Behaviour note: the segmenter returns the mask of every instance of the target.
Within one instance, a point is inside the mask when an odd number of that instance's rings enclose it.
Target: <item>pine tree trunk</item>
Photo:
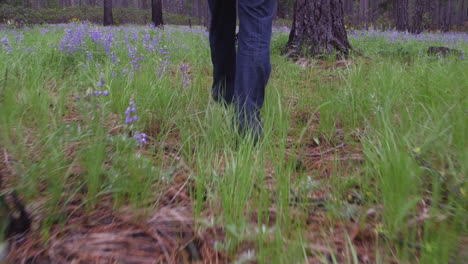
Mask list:
[[[447,14],[446,25],[447,31],[450,30],[453,25],[453,21],[454,15],[453,10],[454,4],[454,0],[448,0],[447,9]]]
[[[352,0],[344,0],[344,11],[345,15],[353,15],[353,11],[354,1]]]
[[[413,25],[411,29],[411,32],[415,34],[418,34],[422,32],[423,30],[422,23],[425,6],[426,5],[425,0],[416,0],[416,2],[413,17]]]
[[[162,0],[152,0],[152,18],[153,24],[157,27],[163,26],[164,22],[163,24],[162,4]]]
[[[104,26],[108,26],[113,25],[113,21],[112,6],[112,0],[104,0],[104,17],[103,22]]]
[[[437,24],[439,23],[439,15],[438,17],[439,12],[438,7],[439,9],[439,5],[437,1],[438,0],[430,0],[431,18],[431,29],[435,29]]]
[[[202,10],[201,0],[197,0],[197,15],[199,19],[199,25],[202,25],[203,21],[202,23],[202,17],[201,8]]]
[[[142,9],[146,9],[144,10],[148,9],[148,0],[142,0],[142,4],[141,2],[142,6],[141,4]]]
[[[344,25],[343,0],[324,0],[320,1],[296,0],[292,29],[291,30],[288,43],[284,52],[292,57],[298,57],[306,55],[316,56],[323,54],[328,55],[335,51],[341,56],[346,56],[351,48]]]
[[[369,22],[368,19],[369,5],[369,1],[367,0],[360,0],[359,7],[359,19],[361,24],[366,24]]]
[[[396,29],[399,31],[408,31],[409,27],[409,23],[408,14],[409,4],[408,0],[395,0],[396,23]]]
[[[465,1],[461,1],[461,4],[459,16],[459,24],[463,26],[466,21],[467,23],[467,13],[468,15],[467,3]]]

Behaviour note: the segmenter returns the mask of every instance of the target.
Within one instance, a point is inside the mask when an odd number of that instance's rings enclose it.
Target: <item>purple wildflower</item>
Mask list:
[[[128,36],[128,32],[126,32],[126,34],[124,36],[124,42],[127,46],[130,45],[130,41]]]
[[[106,36],[104,37],[104,41],[103,43],[105,51],[107,55],[111,54],[111,50],[113,42],[113,36],[112,32],[108,32]]]
[[[98,87],[101,88],[105,86],[105,82],[102,72],[101,74],[100,81],[98,83]]]
[[[144,57],[143,55],[139,56],[138,57],[139,53],[138,51],[134,46],[130,45],[128,47],[129,58],[130,56],[132,66],[135,71],[138,71],[140,67],[141,66],[140,61],[144,59]]]
[[[135,104],[133,100],[132,99],[129,103],[129,105],[124,113],[125,113],[126,117],[125,122],[128,126],[129,125],[133,123],[138,120],[138,116],[136,114],[136,108]]]
[[[109,91],[107,90],[103,90],[105,91],[97,91],[93,92],[93,95],[96,96],[109,96]]]
[[[22,43],[24,40],[24,36],[21,32],[21,34],[15,33],[15,42],[18,43]]]
[[[9,43],[9,40],[7,36],[6,36],[0,40],[0,42],[1,46],[5,46],[4,47],[8,54],[9,53],[11,52],[11,47]]]
[[[129,72],[129,71],[127,67],[124,67],[122,71],[122,75],[124,76],[130,73]]]
[[[111,60],[113,64],[115,64],[119,62],[119,60],[116,54],[114,53],[116,52],[112,52],[111,55]]]
[[[143,46],[144,46],[146,50],[151,51],[151,45],[150,43],[151,39],[150,35],[146,30],[143,37]]]
[[[168,55],[171,53],[165,49],[168,49],[165,47],[166,48],[161,48],[160,50],[160,54],[164,55]]]
[[[89,33],[91,34],[89,34],[92,41],[98,44],[102,44],[103,42],[103,34],[101,30],[102,29],[96,28]]]
[[[160,54],[165,55],[166,55],[162,58],[160,67],[158,69],[158,74],[160,78],[165,72],[167,68],[170,63],[170,56],[167,56],[171,53],[164,48],[161,48],[160,50]]]
[[[88,60],[92,61],[93,60],[93,56],[91,52],[87,50],[86,53],[86,54],[88,58]]]
[[[69,52],[67,53],[71,54],[84,48],[86,45],[85,39],[86,37],[85,27],[82,25],[73,25],[65,31],[65,35],[60,42],[60,50],[64,52]]]
[[[147,135],[144,133],[139,133],[137,130],[134,136],[134,138],[138,141],[136,142],[140,145],[146,144],[148,142],[147,139]]]
[[[183,86],[183,90],[186,90],[189,85],[189,76],[188,69],[189,71],[189,66],[188,64],[184,64],[180,66],[181,73]]]

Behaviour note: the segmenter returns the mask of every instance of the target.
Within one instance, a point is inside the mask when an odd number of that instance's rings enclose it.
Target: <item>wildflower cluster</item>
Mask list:
[[[23,33],[19,33],[15,32],[14,35],[15,33],[15,42],[18,43],[23,43],[24,39],[24,35]]]
[[[68,53],[71,54],[82,49],[86,47],[86,44],[85,40],[87,35],[86,29],[84,25],[80,25],[80,26],[69,27],[69,28],[65,30],[65,35],[60,42],[60,50]]]
[[[39,31],[40,29],[40,33],[41,35],[45,35],[45,34],[49,33],[49,29],[45,28],[40,28]]]
[[[0,45],[3,46],[7,53],[10,53],[11,52],[11,48],[8,37],[6,36],[0,40]]]
[[[79,18],[75,18],[75,17],[71,19],[70,18],[69,23],[79,23],[80,21],[80,19]]]
[[[167,68],[170,63],[170,55],[169,57],[170,52],[169,51],[168,52],[166,47],[162,48],[159,50],[160,54],[164,56],[162,59],[160,67],[158,69],[158,74],[160,78],[163,74],[164,74],[167,69]]]
[[[93,93],[94,96],[107,96],[109,95],[109,91],[107,90],[98,90]],[[102,89],[105,85],[105,81],[102,74],[101,75],[100,80],[97,85],[98,87]]]
[[[188,64],[184,64],[180,67],[181,73],[183,87],[182,85],[184,91],[185,90],[186,90],[189,85],[189,74],[188,69],[189,71],[189,66]]]
[[[133,31],[132,33],[132,37],[135,42],[138,42],[138,38],[139,40],[138,36],[138,32],[137,31]]]
[[[96,91],[92,94],[95,96],[108,96],[109,94],[108,90],[103,90],[105,91]]]
[[[136,130],[134,137],[137,141],[138,144],[141,145],[142,145],[148,142],[147,139],[147,135],[144,133],[140,133],[137,131]]]
[[[96,27],[92,30],[91,30],[89,34],[91,39],[94,43],[101,44],[102,44],[103,36],[103,34],[100,28]]]
[[[129,103],[129,105],[127,108],[125,112],[126,117],[125,122],[128,126],[129,125],[137,121],[138,120],[138,116],[136,114],[136,108],[135,104],[133,100],[132,99]]]
[[[370,38],[377,39],[382,38],[389,42],[406,42],[410,41],[427,42],[439,42],[450,47],[454,47],[462,43],[468,42],[468,34],[463,34],[450,32],[441,34],[433,33],[424,33],[416,35],[405,32],[393,31],[395,30],[383,31],[377,30],[371,27],[363,30],[356,30],[352,27],[349,36],[351,38],[359,39],[362,38]]]
[[[150,52],[154,52],[156,51],[160,40],[161,40],[162,36],[160,33],[158,36],[154,37],[151,39],[149,32],[146,31],[143,37],[143,45],[146,50]]]
[[[143,36],[143,46],[144,46],[146,50],[151,51],[151,46],[150,41],[151,43],[151,37],[148,31],[145,31],[144,35]]]
[[[125,122],[128,126],[134,123],[138,120],[138,116],[136,114],[136,108],[135,104],[133,100],[131,100],[125,112],[126,117]],[[147,143],[148,142],[147,135],[144,133],[140,133],[139,131],[135,131],[133,138],[135,138],[137,142],[137,144],[141,146],[142,145]]]
[[[139,56],[139,53],[136,47],[129,45],[128,48],[128,53],[131,60],[131,63],[134,71],[138,71],[139,70],[141,65],[140,62],[140,61],[144,59],[144,57],[143,55]]]
[[[111,50],[113,42],[113,34],[112,32],[108,32],[103,38],[103,43],[104,49],[107,55],[109,55],[111,54]]]

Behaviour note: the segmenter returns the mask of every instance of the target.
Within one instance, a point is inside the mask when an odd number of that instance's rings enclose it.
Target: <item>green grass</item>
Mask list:
[[[272,59],[273,69],[263,113],[265,138],[256,146],[249,138],[241,143],[232,130],[233,109],[218,105],[210,99],[211,67],[207,39],[200,33],[170,28],[165,31],[149,31],[152,37],[162,34],[159,46],[167,46],[171,59],[167,71],[159,78],[157,70],[164,55],[144,49],[141,39],[146,28],[131,26],[128,32],[139,31],[139,42],[131,41],[144,56],[140,70],[133,75],[122,75],[123,68],[132,68],[124,40],[125,27],[113,36],[121,45],[112,49],[121,61],[115,65],[100,46],[87,40],[92,62],[83,51],[69,55],[58,48],[64,29],[41,34],[38,26],[23,32],[24,44],[14,44],[10,55],[0,45],[0,144],[10,184],[28,202],[43,200],[46,206],[40,213],[44,220],[38,229],[46,241],[50,227],[67,219],[66,206],[76,199],[89,211],[105,200],[111,200],[116,208],[126,205],[156,210],[162,197],[181,172],[190,189],[192,207],[197,223],[210,222],[225,229],[225,239],[217,246],[235,262],[243,245],[250,242],[255,252],[253,258],[262,263],[298,263],[314,259],[328,264],[327,257],[334,263],[359,263],[359,247],[338,225],[358,225],[376,235],[365,241],[371,247],[377,263],[388,263],[391,258],[403,263],[446,263],[460,261],[459,240],[466,238],[468,157],[467,144],[468,74],[466,61],[451,57],[440,59],[419,54],[433,43],[407,42],[388,43],[381,39],[354,40],[354,46],[365,52],[366,57],[354,56],[341,68],[334,60],[322,61],[311,60],[305,68],[280,55],[288,36],[277,32],[273,39]],[[322,151],[345,142],[348,154],[338,151],[326,156],[332,160],[312,166],[312,158],[305,156],[313,151]],[[124,111],[133,98],[136,104],[139,121],[126,126]],[[102,75],[111,96],[94,97],[91,93],[95,90]],[[147,132],[150,143],[140,148],[131,136],[136,131]],[[190,86],[183,90],[180,69],[183,63],[189,63]],[[312,194],[321,190],[325,199],[323,209],[306,199]],[[331,256],[315,251],[311,245],[320,245],[334,252]],[[308,223],[309,216],[321,216],[320,227]],[[344,242],[341,252],[334,243],[334,234]],[[13,42],[13,31],[0,31],[0,37],[7,36]],[[365,214],[371,209],[377,213],[373,220]],[[358,197],[359,203],[349,201],[351,193]],[[363,161],[352,161],[350,152]],[[299,161],[307,165],[302,169],[296,168]],[[468,46],[463,42],[462,48],[468,52]],[[33,47],[32,53],[22,47]]]

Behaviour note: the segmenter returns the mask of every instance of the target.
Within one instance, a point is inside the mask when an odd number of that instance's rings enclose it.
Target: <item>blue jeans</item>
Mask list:
[[[264,102],[265,90],[271,71],[270,56],[270,45],[272,30],[272,24],[277,5],[277,0],[238,0],[236,5],[236,0],[209,0],[209,5],[212,16],[210,31],[210,43],[213,68],[213,79],[212,96],[216,101],[229,104],[234,102],[239,123],[239,129],[242,133],[249,129],[257,135],[261,135],[262,131],[260,112]],[[239,20],[238,48],[236,53],[236,13],[237,9]]]

